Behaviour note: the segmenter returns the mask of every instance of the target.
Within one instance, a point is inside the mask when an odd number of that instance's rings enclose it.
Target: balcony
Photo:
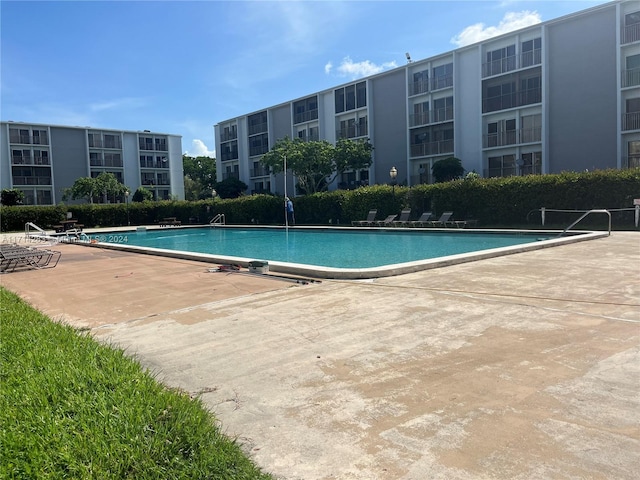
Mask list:
[[[542,97],[541,88],[534,88],[488,98],[483,98],[483,113],[485,113],[523,106],[542,102]]]
[[[636,68],[634,69],[622,70],[621,80],[622,78],[621,85],[622,88],[636,86],[640,85],[640,68]]]
[[[442,122],[449,121],[453,120],[453,107],[448,107],[444,108],[440,108],[410,115],[410,127],[415,127],[425,125],[432,123],[437,123]]]
[[[311,134],[307,135],[299,136],[297,138],[303,141],[304,142],[319,141],[319,135],[317,134]]]
[[[483,63],[482,68],[482,78],[498,75],[522,68],[526,68],[532,66],[541,64],[541,49],[535,49],[535,50],[524,52],[518,55],[515,55],[492,61]]]
[[[10,143],[15,144],[25,144],[44,145],[48,145],[48,138],[46,135],[42,136],[20,135],[10,134]]]
[[[268,125],[265,121],[264,123],[260,123],[251,125],[249,125],[249,135],[253,135],[261,133],[266,133]]]
[[[622,122],[622,131],[636,130],[640,130],[640,112],[633,112],[631,113],[627,113],[623,115]]]
[[[432,175],[429,172],[425,171],[426,172],[411,175],[410,177],[411,185],[429,184],[433,183]]]
[[[238,153],[237,149],[229,152],[223,152],[221,155],[221,160],[223,161],[236,160],[238,159]]]
[[[453,85],[453,74],[448,75],[440,76],[431,79],[431,91],[452,87]]]
[[[268,145],[259,145],[261,146],[256,146],[250,147],[249,152],[249,156],[255,156],[267,154],[269,150]]]
[[[452,138],[451,140],[445,140],[423,143],[411,144],[410,149],[411,157],[419,157],[449,153],[453,153],[454,149],[454,142]]]
[[[418,81],[409,83],[409,96],[411,96],[429,92],[429,81],[427,80]]]
[[[250,177],[254,178],[255,177],[269,176],[270,174],[270,170],[268,167],[260,166],[262,167],[255,168],[250,170]]]
[[[624,44],[640,41],[640,23],[637,23],[624,27],[621,33],[622,34],[621,43]]]
[[[239,172],[223,172],[222,177],[223,180],[232,179],[239,179]]]
[[[338,139],[347,138],[347,139],[360,137],[368,135],[368,124],[362,125],[355,125],[343,128],[337,129],[336,134]]]
[[[488,148],[512,145],[520,143],[524,143],[541,142],[541,128],[539,127],[522,129],[502,131],[485,135],[483,137],[483,148]]]
[[[294,114],[294,124],[297,124],[318,119],[318,109],[312,109],[314,110],[310,110],[303,112]]]
[[[13,176],[13,185],[51,185],[51,176]]]
[[[237,139],[237,131],[225,131],[220,134],[220,141],[223,142],[229,141]]]

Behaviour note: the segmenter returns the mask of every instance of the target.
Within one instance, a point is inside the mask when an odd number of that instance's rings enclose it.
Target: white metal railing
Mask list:
[[[213,217],[209,223],[211,226],[220,225],[225,225],[226,221],[225,218],[225,214],[217,214],[217,215]]]
[[[608,215],[608,235],[612,234],[611,233],[611,227],[612,223],[611,214],[609,210],[605,209],[593,209],[586,211],[576,210],[548,209],[544,207],[539,209],[541,216],[542,225],[545,225],[546,213],[549,212],[574,213],[584,212],[581,216],[562,231],[557,237],[563,236],[572,228],[589,215],[593,213],[600,213]]]

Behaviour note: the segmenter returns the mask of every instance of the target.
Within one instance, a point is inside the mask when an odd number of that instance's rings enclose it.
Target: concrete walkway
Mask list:
[[[212,265],[61,244],[62,258],[56,269],[8,273],[0,276],[3,285],[55,319],[90,329],[97,338],[118,344],[136,356],[167,384],[198,395],[216,414],[225,433],[237,438],[260,466],[282,479],[531,479],[550,478],[635,479],[640,468],[640,234],[628,232],[601,239],[371,281],[328,281],[306,285],[236,273],[207,273]]]

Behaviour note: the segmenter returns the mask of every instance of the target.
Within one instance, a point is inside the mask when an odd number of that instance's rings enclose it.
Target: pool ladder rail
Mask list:
[[[223,225],[225,225],[226,221],[225,218],[225,214],[218,214],[214,217],[213,217],[209,223],[210,226]]]

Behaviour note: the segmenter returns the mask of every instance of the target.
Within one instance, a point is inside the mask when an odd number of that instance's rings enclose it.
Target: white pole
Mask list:
[[[288,228],[288,222],[287,201],[287,173],[286,154],[284,157],[284,198],[285,196],[284,203],[285,227]]]

